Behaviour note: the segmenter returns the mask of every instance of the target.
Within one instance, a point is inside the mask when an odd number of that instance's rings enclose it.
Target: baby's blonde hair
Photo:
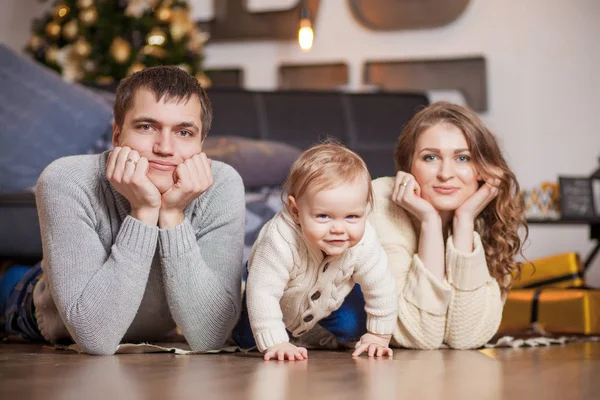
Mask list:
[[[297,200],[306,193],[309,189],[318,191],[335,187],[342,183],[351,182],[361,178],[365,179],[368,185],[367,203],[370,208],[373,203],[373,195],[370,174],[364,161],[359,155],[342,145],[329,139],[327,142],[317,145],[303,152],[291,167],[290,172],[282,188],[281,197],[286,208],[288,208],[287,196],[292,196]]]

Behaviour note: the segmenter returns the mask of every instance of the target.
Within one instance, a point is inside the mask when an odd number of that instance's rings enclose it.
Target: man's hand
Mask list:
[[[371,357],[375,356],[380,357],[386,355],[390,357],[393,356],[393,351],[389,347],[389,343],[392,335],[381,335],[370,333],[365,333],[355,345],[355,350],[352,354],[352,357],[356,357],[360,356],[363,352],[367,352],[368,356]]]
[[[186,206],[206,191],[213,184],[214,180],[211,168],[212,161],[204,153],[200,153],[193,156],[177,166],[173,176],[174,181],[174,185],[162,195],[162,202],[158,222],[160,228],[167,229],[175,226],[182,222],[184,218],[183,212]]]
[[[272,359],[276,359],[280,361],[288,360],[291,361],[300,361],[308,359],[308,354],[307,349],[302,347],[298,347],[290,343],[285,342],[269,347],[266,351],[264,355],[264,360],[267,361]]]
[[[131,206],[131,216],[149,225],[156,225],[158,220],[159,212],[161,205],[161,194],[154,184],[150,181],[146,175],[149,167],[148,160],[140,156],[138,152],[126,147],[115,147],[108,157],[106,171],[106,177],[116,190],[128,200]]]

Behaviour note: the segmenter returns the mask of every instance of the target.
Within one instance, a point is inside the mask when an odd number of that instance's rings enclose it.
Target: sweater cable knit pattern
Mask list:
[[[319,249],[311,247],[303,239],[301,231],[284,208],[263,227],[251,251],[249,262],[249,276],[246,288],[249,318],[258,349],[262,351],[276,344],[290,341],[286,329],[297,338],[312,329],[316,323],[339,308],[356,283],[360,284],[365,298],[367,317],[367,331],[379,334],[392,334],[397,314],[395,281],[387,266],[387,257],[377,238],[374,230],[368,223],[363,237],[359,243],[339,256],[325,256]]]
[[[227,164],[212,162],[214,184],[184,210],[185,219],[181,224],[167,230],[147,225],[131,217],[129,202],[115,190],[105,177],[108,152],[102,154],[67,157],[57,160],[47,167],[38,180],[36,198],[40,221],[44,258],[42,262],[43,274],[34,291],[34,301],[38,325],[43,336],[51,342],[70,337],[90,354],[113,354],[121,341],[159,341],[177,325],[193,349],[201,351],[222,347],[239,315],[241,304],[240,293],[244,227],[244,190],[240,176]]]

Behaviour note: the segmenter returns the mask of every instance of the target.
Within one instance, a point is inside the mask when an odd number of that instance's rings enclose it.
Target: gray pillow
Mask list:
[[[291,166],[300,154],[301,150],[293,146],[280,142],[231,136],[207,136],[203,146],[203,150],[209,158],[224,162],[235,168],[242,178],[247,189],[257,188],[267,186],[281,186],[286,179]]]
[[[0,45],[0,191],[5,192],[21,191],[34,186],[39,175],[46,166],[55,159],[65,156],[86,153],[92,148],[97,140],[110,128],[112,116],[111,107],[95,94],[80,85],[64,82],[58,74],[25,56],[9,48],[5,44]]]

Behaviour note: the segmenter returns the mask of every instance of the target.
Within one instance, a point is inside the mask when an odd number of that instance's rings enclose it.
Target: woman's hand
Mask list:
[[[264,354],[264,360],[267,361],[272,359],[276,359],[280,361],[288,360],[293,361],[300,361],[308,359],[307,349],[302,347],[298,347],[293,344],[286,342],[269,347]]]
[[[496,178],[493,178],[486,182],[472,195],[454,212],[455,219],[469,221],[474,221],[477,217],[494,198],[498,195],[500,180]]]
[[[154,184],[150,181],[146,175],[149,167],[148,160],[140,156],[138,152],[126,146],[124,147],[115,147],[108,157],[106,171],[106,177],[116,190],[128,200],[131,206],[131,215],[145,223],[151,225],[156,225],[161,204],[161,194]]]
[[[456,249],[463,252],[469,253],[473,251],[473,234],[475,227],[475,219],[497,195],[499,190],[500,179],[494,178],[485,183],[473,194],[455,211],[453,221],[453,243]]]
[[[352,354],[352,357],[357,357],[366,351],[369,357],[393,356],[393,351],[388,347],[392,335],[379,335],[371,333],[365,333],[355,345],[355,350]]]
[[[421,198],[421,189],[413,175],[402,171],[399,171],[396,176],[394,190],[392,196],[392,201],[396,204],[412,214],[421,222],[422,222],[433,217],[438,217],[439,215],[436,209],[427,201]]]

